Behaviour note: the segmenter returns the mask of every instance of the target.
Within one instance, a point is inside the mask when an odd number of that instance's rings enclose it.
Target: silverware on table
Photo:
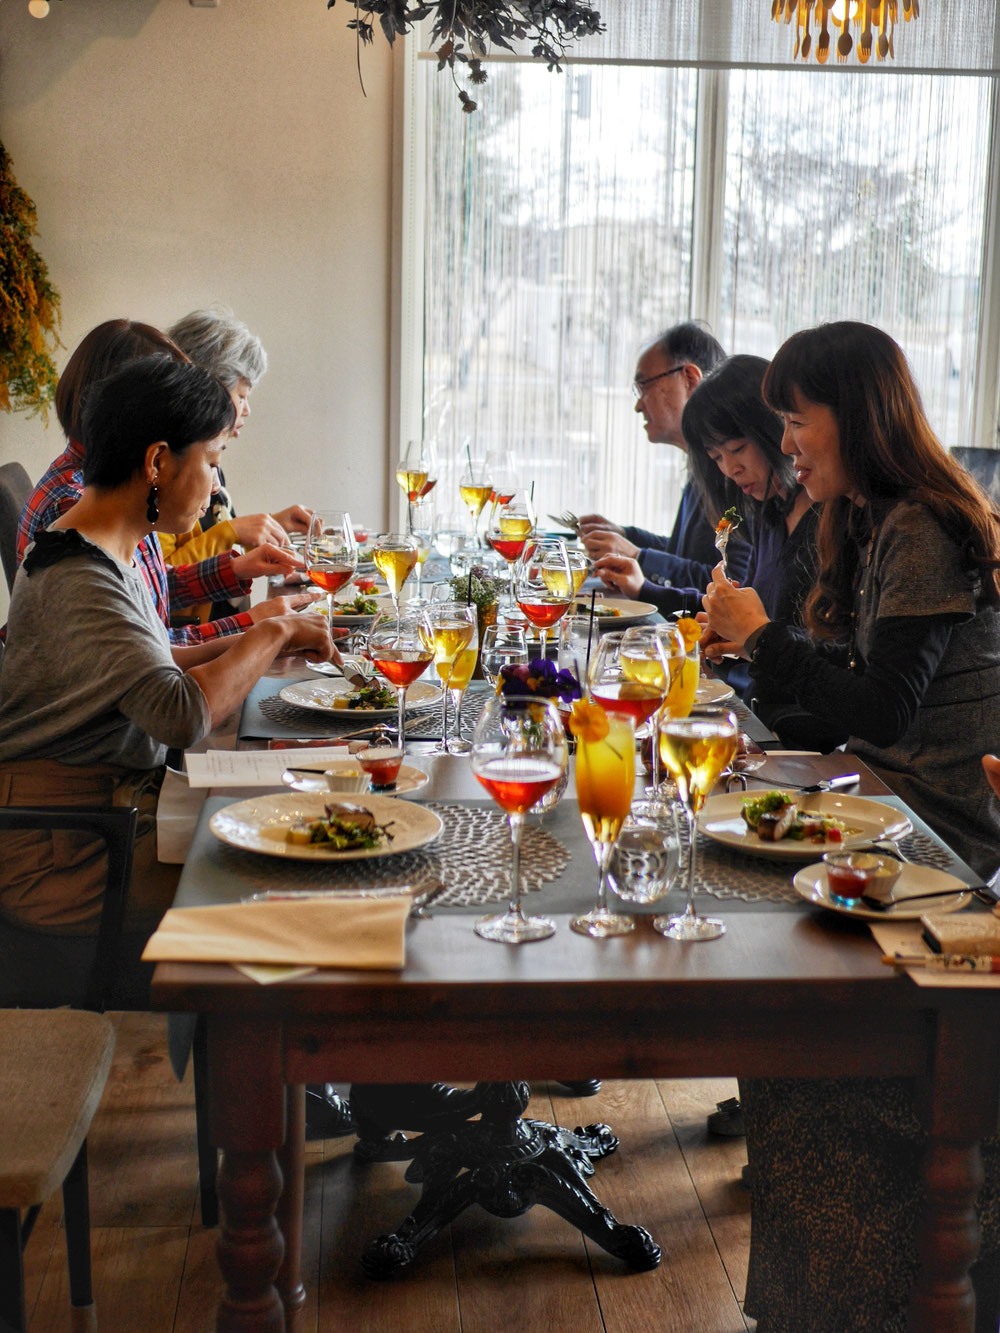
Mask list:
[[[860,901],[865,907],[871,910],[888,913],[895,907],[907,908],[912,903],[920,902],[926,899],[932,899],[942,897],[953,897],[962,893],[974,893],[972,889],[964,886],[960,888],[939,889],[920,894],[907,895],[901,898],[879,899],[865,895],[861,896]]]
[[[845,774],[822,780],[815,783],[806,785],[784,782],[779,779],[760,773],[746,773],[744,777],[760,782],[777,790],[784,790],[795,791],[801,794],[812,794],[837,790],[841,788],[857,784],[861,778],[858,773]]]

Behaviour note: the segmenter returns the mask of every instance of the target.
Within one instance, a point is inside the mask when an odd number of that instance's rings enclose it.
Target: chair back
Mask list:
[[[21,514],[33,489],[28,473],[18,462],[0,465],[0,553],[8,588],[12,588],[17,569],[16,546],[17,531]]]
[[[949,451],[952,457],[965,468],[978,483],[989,494],[996,504],[1000,504],[1000,449],[975,447],[953,446]]]

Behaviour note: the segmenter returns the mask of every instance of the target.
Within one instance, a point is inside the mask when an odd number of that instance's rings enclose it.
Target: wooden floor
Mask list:
[[[560,1095],[556,1085],[537,1084],[529,1113],[571,1126],[605,1119],[623,1141],[619,1151],[598,1165],[593,1188],[621,1220],[646,1225],[664,1251],[664,1262],[653,1273],[633,1274],[542,1208],[506,1223],[472,1210],[428,1246],[410,1275],[384,1283],[369,1283],[359,1274],[358,1258],[369,1237],[394,1228],[416,1197],[398,1165],[355,1166],[347,1139],[312,1146],[307,1162],[304,1270],[309,1296],[302,1327],[310,1333],[349,1328],[354,1333],[483,1333],[515,1327],[520,1333],[739,1333],[755,1325],[741,1313],[749,1232],[749,1205],[738,1176],[745,1157],[743,1141],[707,1137],[704,1114],[736,1087],[722,1080],[606,1083],[597,1097],[577,1101]],[[102,1333],[205,1333],[213,1328],[218,1282],[214,1258],[215,1233],[203,1231],[198,1220],[192,1081],[176,1084],[166,1057],[164,1020],[158,1015],[129,1014],[118,1018],[118,1043],[112,1074],[89,1140],[95,1294]],[[62,1333],[68,1326],[68,1296],[58,1195],[42,1212],[25,1257],[31,1333]]]

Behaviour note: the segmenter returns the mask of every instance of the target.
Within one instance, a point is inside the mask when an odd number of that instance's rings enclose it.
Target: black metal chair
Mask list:
[[[28,473],[18,462],[0,465],[0,555],[9,591],[12,587],[17,568],[16,549],[16,536],[21,513],[33,489]]]

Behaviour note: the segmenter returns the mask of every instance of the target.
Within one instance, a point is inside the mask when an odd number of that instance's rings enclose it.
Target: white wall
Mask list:
[[[11,156],[17,180],[37,204],[39,227],[37,245],[62,296],[62,365],[83,334],[106,317],[128,316],[163,326],[197,305],[225,302],[262,338],[271,366],[252,397],[253,418],[225,459],[227,479],[242,513],[280,507],[294,500],[343,504],[374,525],[388,519],[389,281],[391,201],[392,60],[382,39],[361,54],[367,99],[359,88],[348,0],[327,11],[325,0],[219,0],[218,9],[192,8],[187,0],[54,0],[46,20],[29,17],[26,0],[0,2],[0,136]],[[63,446],[58,425],[15,414],[0,414],[0,462],[20,460],[35,480]],[[6,590],[0,585],[0,619],[6,613]]]

